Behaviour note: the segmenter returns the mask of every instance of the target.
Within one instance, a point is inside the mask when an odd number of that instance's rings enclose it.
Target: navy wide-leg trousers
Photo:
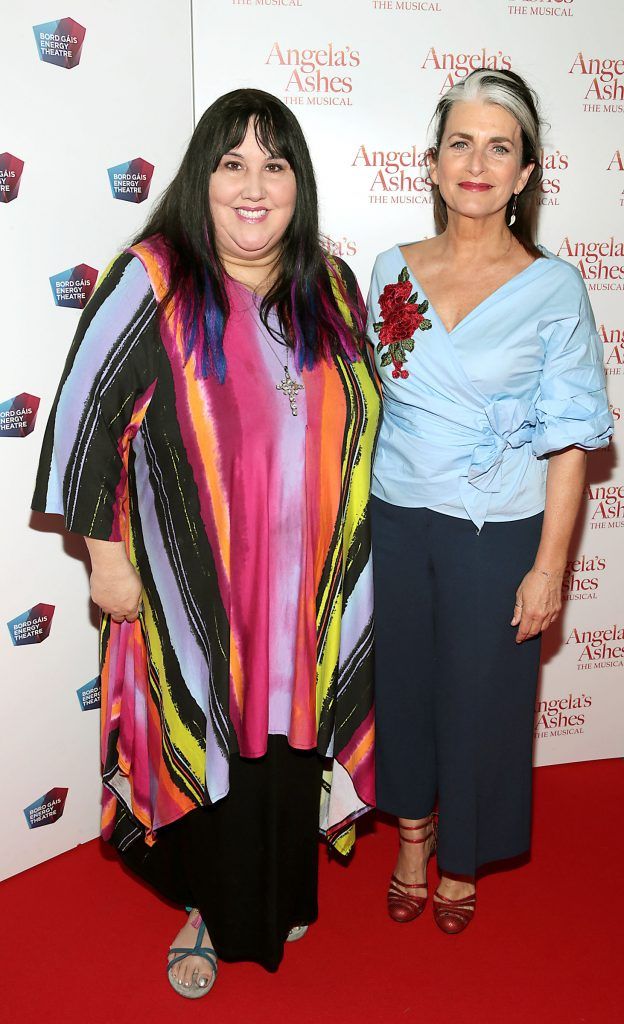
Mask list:
[[[542,515],[503,523],[486,523],[479,533],[472,522],[420,508],[397,507],[372,497],[372,513],[376,635],[377,804],[381,810],[414,820],[429,815],[438,799],[439,819],[438,865],[444,873],[473,876],[480,865],[526,852],[530,843],[533,720],[540,652],[539,637],[516,645],[516,628],[511,626],[516,589],[533,563],[540,538]]]

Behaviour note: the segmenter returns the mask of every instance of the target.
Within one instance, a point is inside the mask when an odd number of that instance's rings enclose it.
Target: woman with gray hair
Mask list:
[[[437,846],[441,881],[432,901],[435,921],[446,934],[459,933],[472,921],[476,902],[475,875],[482,865],[526,852],[530,838],[532,733],[541,634],[560,612],[562,576],[583,487],[587,451],[607,446],[613,428],[605,391],[602,347],[579,271],[535,243],[535,229],[541,146],[537,98],[514,72],[478,69],[452,88],[438,103],[430,162],[438,236],[390,248],[376,259],[369,298],[369,329],[383,390],[384,412],[373,475],[372,514],[376,625],[377,806],[399,818],[400,850],[388,893],[388,912],[395,922],[413,921],[425,908],[427,863]],[[439,834],[433,813],[438,800]]]

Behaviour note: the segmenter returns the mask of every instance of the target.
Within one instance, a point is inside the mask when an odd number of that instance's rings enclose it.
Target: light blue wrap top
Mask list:
[[[368,301],[368,334],[383,387],[384,411],[373,474],[373,495],[398,506],[427,508],[473,521],[479,530],[486,521],[501,522],[529,517],[544,510],[547,460],[542,457],[572,445],[589,450],[606,446],[614,427],[606,396],[602,346],[582,278],[575,267],[542,248],[542,257],[504,284],[448,332],[432,307],[420,306],[427,299],[397,245],[376,257]],[[378,302],[387,285],[395,285],[403,278],[399,296],[391,287]],[[395,341],[407,330],[413,331],[404,345]]]

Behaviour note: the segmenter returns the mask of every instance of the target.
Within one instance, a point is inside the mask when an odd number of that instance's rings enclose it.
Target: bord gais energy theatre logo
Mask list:
[[[0,437],[25,437],[34,431],[40,401],[38,397],[26,393],[22,393],[0,404]]]
[[[414,144],[403,149],[388,149],[362,143],[354,153],[351,166],[358,170],[358,178],[366,183],[369,204],[428,204],[432,202],[432,182],[428,171],[426,151]]]
[[[68,792],[68,788],[55,787],[23,810],[29,829],[35,828],[54,823],[63,815]]]
[[[97,281],[98,273],[96,269],[84,264],[80,264],[49,278],[55,303],[59,307],[83,309],[91,295]]]
[[[63,18],[59,20],[32,26],[40,58],[44,62],[53,64],[68,69],[74,68],[79,64],[84,40],[86,32],[85,28],[71,18]]]
[[[439,72],[440,78],[440,85],[439,94],[444,93],[472,71],[481,68],[493,70],[512,70],[512,58],[501,50],[495,50],[483,47],[476,51],[471,53],[463,51],[444,51],[435,47],[430,47],[420,65],[423,70]]]
[[[50,633],[55,606],[47,604],[39,603],[7,623],[13,646],[23,646],[41,643],[48,637]]]
[[[17,157],[7,152],[0,154],[0,202],[8,203],[17,198],[24,166],[24,161]]]
[[[319,48],[292,46],[275,40],[264,59],[265,65],[280,71],[279,86],[274,87],[288,105],[351,106],[354,88],[354,75],[361,66],[360,52],[349,44],[339,45],[332,41]]]
[[[96,677],[85,684],[77,690],[77,694],[80,705],[83,711],[100,708],[101,700],[101,689],[100,678]]]
[[[582,85],[583,112],[591,113],[605,112],[610,113],[624,113],[624,56],[604,56],[580,50],[574,57],[568,68],[569,75],[581,77]]]
[[[135,203],[141,203],[148,198],[152,178],[155,166],[141,158],[136,158],[127,162],[108,168],[108,176],[112,194],[115,199]]]

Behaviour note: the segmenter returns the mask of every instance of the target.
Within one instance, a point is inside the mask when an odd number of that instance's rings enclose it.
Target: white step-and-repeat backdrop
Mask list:
[[[154,199],[174,174],[192,128],[191,19],[189,5],[165,0],[72,0],[69,8],[38,0],[24,0],[3,14],[3,70],[6,84],[0,124],[0,283],[3,314],[0,359],[0,556],[3,584],[0,590],[0,879],[97,836],[99,824],[99,699],[96,620],[89,608],[88,575],[82,539],[60,534],[58,518],[38,516],[31,527],[29,509],[43,431],[77,321],[100,272],[141,225]]]
[[[0,877],[10,875],[97,835],[99,803],[96,636],[80,542],[29,518],[28,509],[42,430],[76,322],[100,271],[143,221],[153,200],[171,178],[196,118],[218,94],[248,84],[278,94],[298,115],[310,144],[318,177],[326,244],[351,263],[365,292],[375,253],[395,243],[413,240],[433,232],[431,194],[425,159],[428,123],[440,94],[474,67],[510,68],[526,76],[538,92],[549,128],[544,141],[540,241],[579,267],[587,283],[602,339],[616,429],[616,445],[592,458],[580,525],[566,575],[564,616],[546,639],[536,722],[536,765],[624,755],[624,532],[624,470],[618,451],[622,444],[621,409],[624,399],[624,13],[618,0],[535,0],[529,3],[485,0],[475,7],[458,0],[145,0],[136,3],[75,1],[68,18],[43,3],[23,2],[4,20],[12,45],[5,48],[6,78],[17,85],[0,127],[0,216],[4,327],[0,369],[0,449],[3,587],[0,593],[0,616],[5,623],[0,641],[0,805],[4,831]]]

